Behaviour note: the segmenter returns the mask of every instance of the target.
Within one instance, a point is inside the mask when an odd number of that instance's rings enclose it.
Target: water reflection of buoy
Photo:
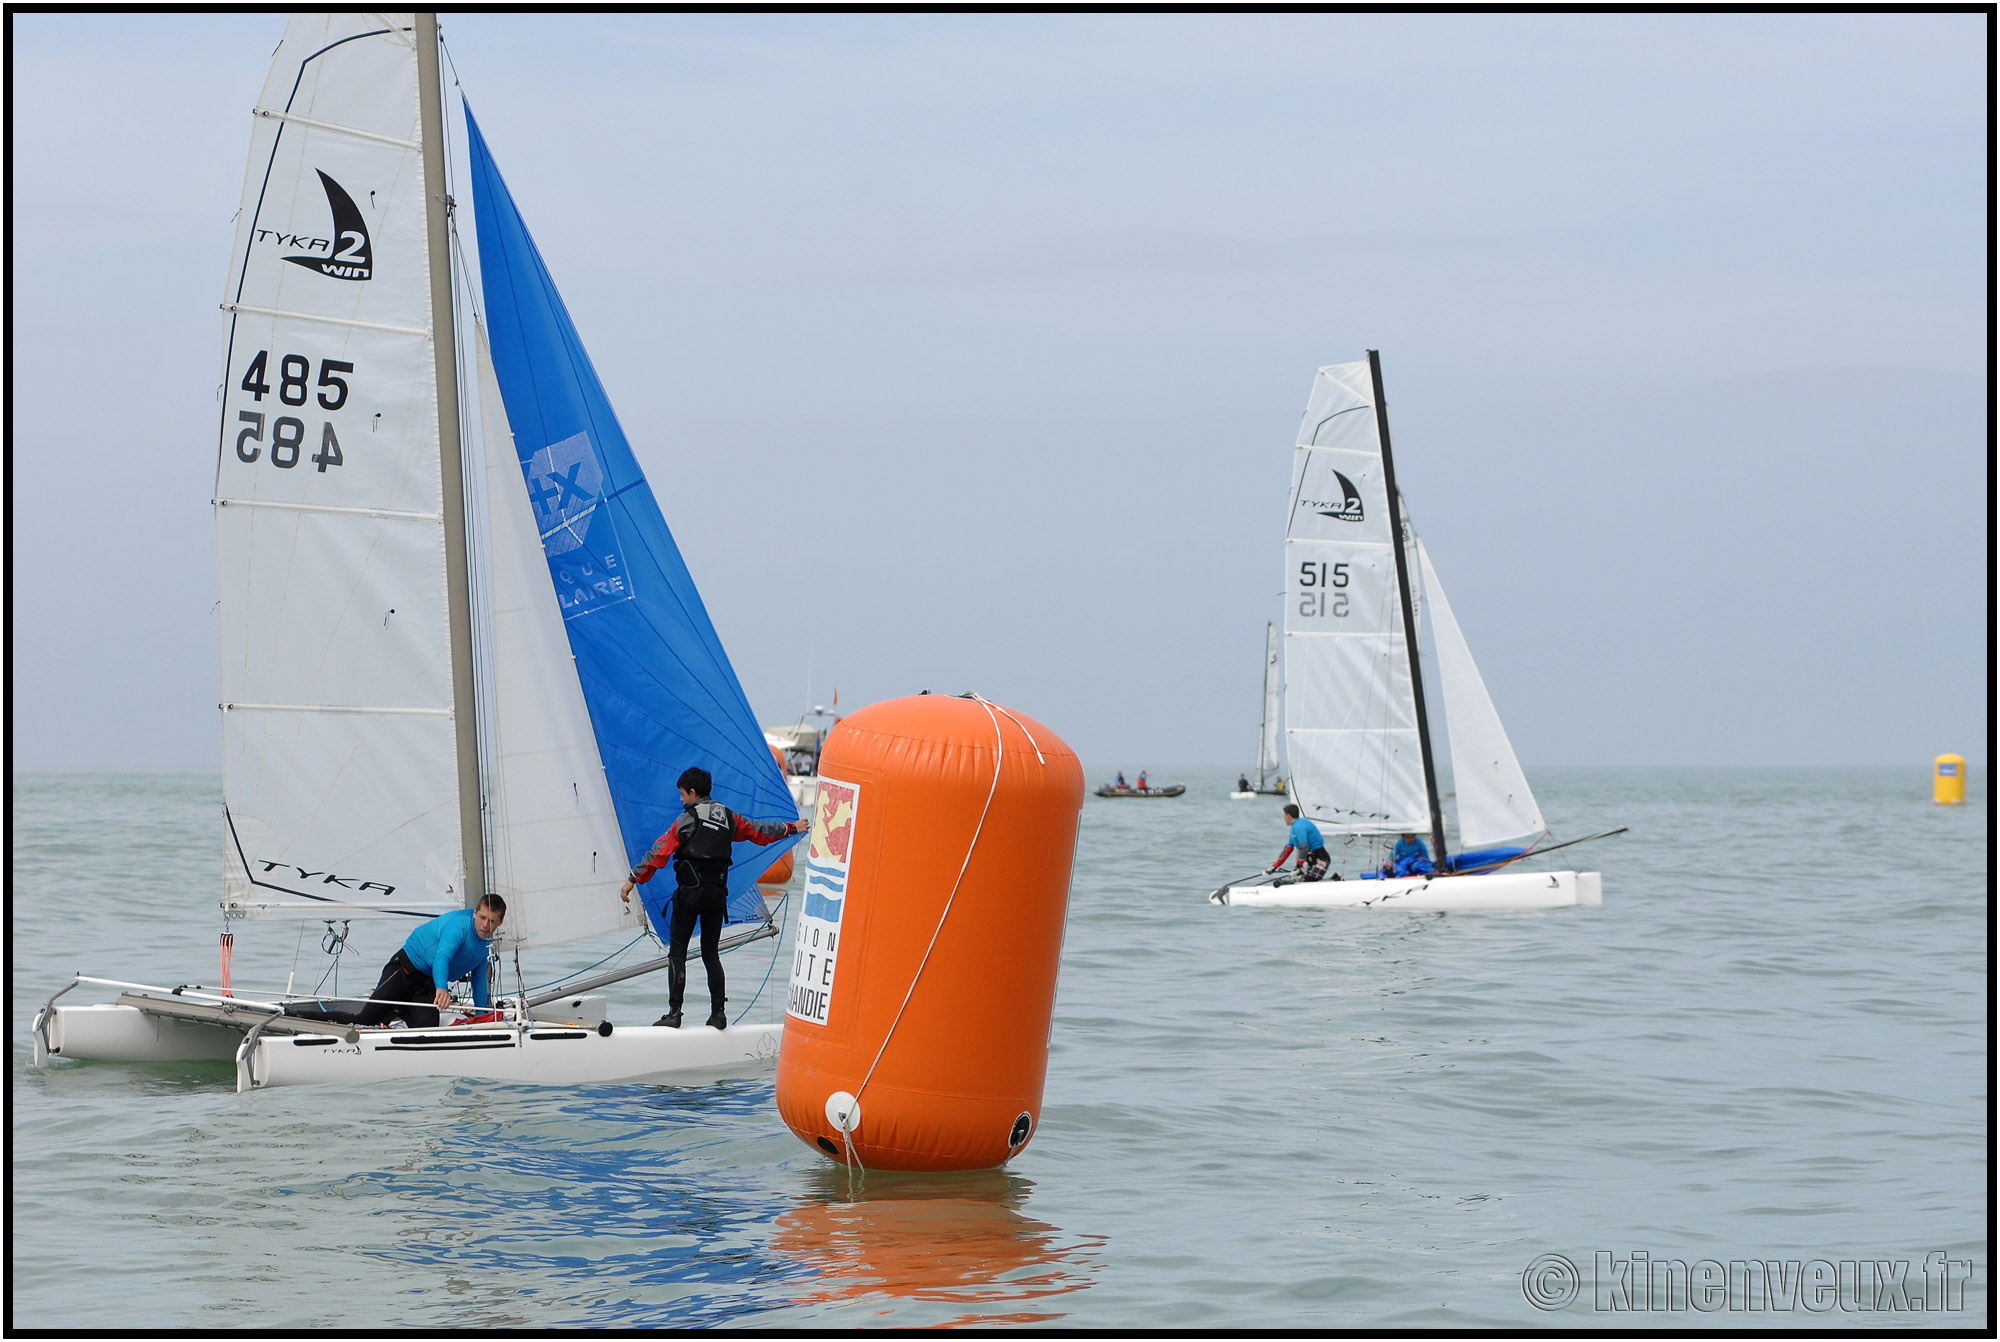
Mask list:
[[[1090,1236],[1066,1244],[1055,1227],[1019,1211],[1030,1184],[1001,1170],[925,1174],[890,1174],[872,1180],[867,1197],[846,1201],[839,1173],[823,1167],[815,1194],[777,1216],[770,1248],[818,1276],[818,1284],[788,1298],[795,1305],[829,1304],[874,1296],[988,1307],[941,1321],[949,1325],[1055,1322],[1064,1315],[1030,1303],[1087,1288],[1102,1241]]]
[[[1058,964],[1083,786],[1081,764],[1059,737],[1036,721],[978,698],[918,696],[876,704],[842,720],[825,741],[792,964],[776,1089],[781,1116],[802,1140],[836,1159],[870,1169],[961,1170],[997,1167],[1029,1142],[1039,1121]]]

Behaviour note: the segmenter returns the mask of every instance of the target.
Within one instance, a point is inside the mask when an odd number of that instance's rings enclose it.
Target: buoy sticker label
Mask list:
[[[859,786],[820,776],[813,823],[806,853],[803,909],[797,927],[787,1003],[787,1015],[824,1026],[828,1021],[834,986],[844,901],[848,885],[852,836],[858,808]]]

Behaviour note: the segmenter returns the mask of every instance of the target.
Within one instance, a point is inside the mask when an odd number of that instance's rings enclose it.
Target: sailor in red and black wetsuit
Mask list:
[[[712,1011],[707,1023],[716,1029],[726,1029],[725,984],[718,943],[726,915],[732,843],[742,839],[763,846],[808,828],[805,819],[772,823],[742,817],[710,799],[711,775],[699,767],[686,769],[677,781],[685,811],[628,876],[620,895],[628,903],[636,885],[649,882],[657,871],[672,861],[676,883],[668,932],[670,1009],[655,1025],[680,1027],[686,980],[686,954],[689,937],[698,920],[701,928],[700,953],[706,970]]]

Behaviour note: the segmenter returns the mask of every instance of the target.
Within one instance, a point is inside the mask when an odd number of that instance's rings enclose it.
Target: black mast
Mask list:
[[[1443,816],[1438,795],[1424,691],[1420,673],[1419,634],[1414,617],[1398,491],[1395,479],[1378,350],[1367,350],[1374,402],[1401,612],[1405,630],[1425,785],[1432,822],[1433,851],[1439,874],[1447,871]]]

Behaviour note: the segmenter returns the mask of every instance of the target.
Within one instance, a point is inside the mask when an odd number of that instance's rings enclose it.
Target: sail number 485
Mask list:
[[[307,434],[303,419],[281,414],[269,426],[268,461],[284,470],[298,465]],[[276,393],[281,405],[305,406],[310,391],[307,381],[312,365],[306,357],[288,353],[279,360]],[[343,375],[354,373],[353,362],[323,359],[319,366],[317,404],[326,411],[338,411],[348,400],[349,386]],[[266,415],[261,411],[240,411],[235,453],[243,463],[255,463],[265,455]],[[258,403],[271,393],[269,351],[259,350],[247,367],[239,386]],[[323,420],[318,449],[309,459],[320,473],[345,461],[332,420]]]
[[[1301,592],[1299,614],[1304,617],[1329,616],[1344,618],[1348,613],[1349,605],[1347,589],[1349,582],[1348,564],[1344,562],[1330,564],[1323,562],[1301,562],[1299,571]]]

